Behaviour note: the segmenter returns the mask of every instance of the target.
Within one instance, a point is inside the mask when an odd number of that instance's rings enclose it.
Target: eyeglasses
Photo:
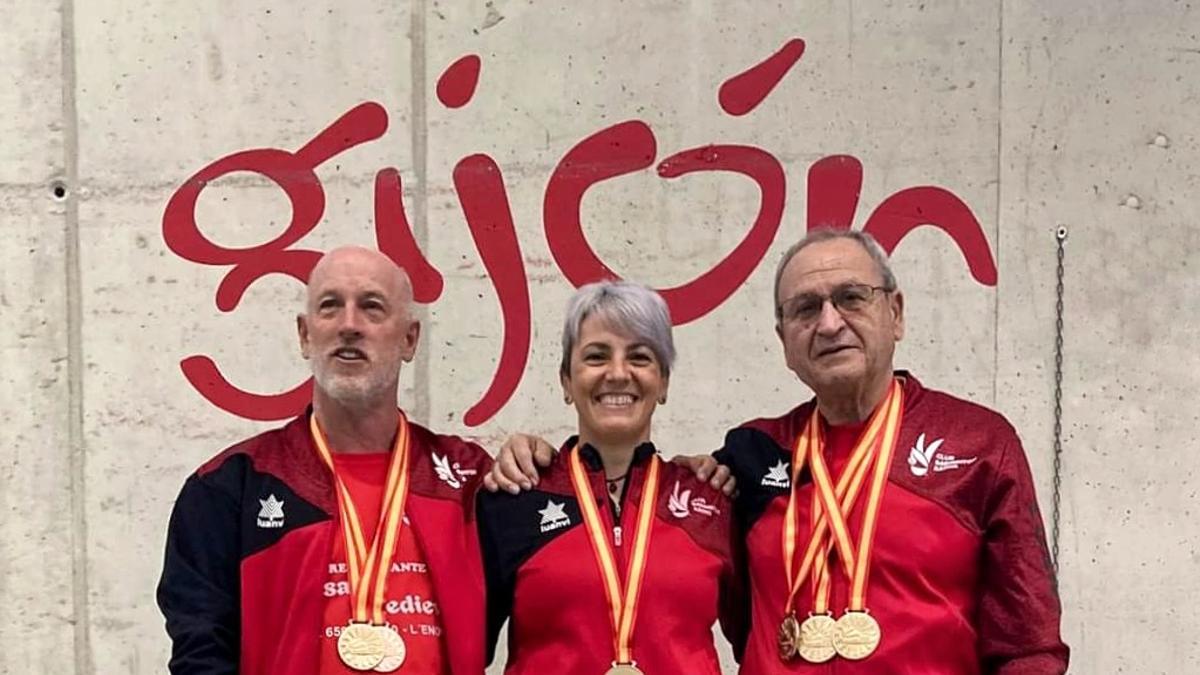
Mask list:
[[[811,324],[819,318],[827,299],[844,316],[860,314],[870,306],[876,292],[890,293],[894,289],[864,284],[846,284],[836,288],[828,295],[812,293],[800,294],[782,302],[776,309],[777,319],[785,323]]]

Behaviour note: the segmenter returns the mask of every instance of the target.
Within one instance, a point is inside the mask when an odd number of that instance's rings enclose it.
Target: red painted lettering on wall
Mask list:
[[[439,78],[436,88],[437,97],[442,104],[449,108],[459,108],[467,104],[473,96],[478,83],[481,67],[481,58],[477,55],[471,54],[462,57],[451,64]]]
[[[719,89],[718,100],[722,109],[731,115],[738,116],[744,115],[754,110],[770,93],[802,56],[805,49],[805,41],[798,39],[791,39],[780,50],[762,62],[727,80]]]
[[[169,200],[163,216],[163,237],[174,254],[199,264],[229,268],[215,292],[215,304],[223,313],[235,310],[249,287],[267,274],[285,274],[304,283],[322,252],[291,248],[317,225],[325,210],[325,191],[314,169],[348,149],[381,138],[389,123],[383,106],[369,101],[349,110],[296,152],[270,148],[239,151],[213,162],[185,181]],[[503,320],[502,348],[490,383],[462,418],[469,427],[485,423],[504,407],[518,387],[529,355],[532,319],[528,279],[501,167],[488,154],[474,154],[456,163],[452,178],[474,245],[495,292]],[[729,172],[753,181],[759,190],[759,207],[741,242],[712,268],[680,286],[660,289],[676,326],[700,319],[730,298],[760,264],[777,235],[785,210],[786,172],[779,160],[766,149],[747,145],[714,143],[677,152],[657,163],[657,177],[674,181],[699,172]],[[593,133],[568,149],[548,179],[543,202],[543,229],[554,260],[566,279],[575,286],[621,275],[603,262],[585,239],[580,207],[587,191],[615,177],[647,171],[656,161],[658,149],[654,131],[642,120],[628,120]],[[274,239],[250,248],[226,248],[207,239],[196,224],[195,209],[200,194],[209,183],[237,170],[253,172],[272,180],[288,196],[293,212],[289,226]],[[996,285],[997,273],[986,236],[970,209],[954,194],[940,187],[922,186],[903,189],[880,202],[862,226],[891,252],[911,230],[926,224],[941,229],[957,244],[973,277],[982,285]],[[404,206],[401,173],[386,167],[377,173],[374,188],[376,242],[379,249],[410,272],[416,301],[431,304],[441,296],[445,280],[423,254],[410,227]],[[312,378],[280,394],[246,392],[230,383],[210,356],[192,355],[180,362],[185,379],[206,399],[228,412],[254,420],[276,420],[299,414],[312,397]],[[817,160],[808,170],[807,227],[852,228],[863,180],[863,165],[854,156],[836,155]],[[804,53],[805,42],[793,38],[765,60],[726,80],[719,89],[718,104],[731,116],[745,115],[760,106]],[[466,55],[449,65],[436,84],[438,100],[450,110],[468,104],[476,91],[481,65],[478,55]]]
[[[288,248],[315,227],[324,212],[325,198],[323,187],[314,170],[326,161],[348,149],[382,136],[387,127],[387,112],[377,103],[364,103],[350,110],[295,153],[277,149],[255,149],[235,153],[210,164],[185,181],[168,202],[163,217],[163,236],[168,247],[179,256],[200,264],[232,267],[225,275],[216,292],[216,306],[223,312],[234,311],[250,284],[268,274],[283,273],[305,283],[321,252]],[[285,192],[292,206],[292,219],[286,230],[274,239],[258,246],[238,249],[226,248],[211,242],[199,230],[195,217],[196,204],[200,194],[210,182],[237,170],[257,173],[271,180]],[[276,394],[256,394],[244,391],[229,383],[212,359],[206,356],[191,356],[180,362],[185,377],[202,396],[222,409],[248,419],[273,420],[289,417],[303,410],[311,398],[311,382],[307,381],[288,391]]]
[[[954,194],[942,188],[930,186],[907,188],[886,198],[868,217],[863,230],[873,235],[887,252],[891,253],[903,237],[919,226],[932,225],[945,231],[958,246],[973,277],[981,284],[993,287],[997,282],[997,270],[982,227],[968,207]],[[808,195],[808,228],[850,229],[857,207],[862,183],[863,167],[856,158],[842,155],[826,157],[814,163],[809,172]]]
[[[527,360],[531,334],[531,310],[528,286],[517,235],[499,166],[488,155],[474,155],[461,160],[454,170],[453,180],[475,244],[497,293],[503,318],[504,332],[502,350],[493,379],[485,394],[464,416],[464,422],[471,427],[481,424],[496,414],[509,399],[519,383]]]

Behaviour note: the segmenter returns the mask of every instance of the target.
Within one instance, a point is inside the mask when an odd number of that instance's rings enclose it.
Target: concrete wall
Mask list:
[[[908,194],[962,232],[981,231],[986,242],[961,245],[937,227],[916,228],[895,247],[896,266],[909,298],[909,332],[898,359],[927,382],[1002,409],[1022,431],[1049,514],[1052,470],[1055,228],[1066,225],[1061,581],[1074,673],[1187,673],[1200,671],[1196,503],[1197,387],[1200,382],[1200,225],[1200,5],[1170,0],[1032,2],[658,2],[648,3],[418,2],[192,3],[161,0],[0,0],[0,66],[10,79],[0,90],[0,400],[6,420],[0,455],[0,672],[150,673],[163,672],[167,646],[153,598],[169,507],[184,476],[224,445],[273,423],[245,419],[202,397],[181,372],[182,359],[207,354],[237,389],[267,395],[288,391],[307,377],[292,334],[301,285],[281,273],[256,279],[232,312],[217,308],[215,293],[232,266],[197,264],[170,248],[162,226],[168,201],[187,179],[218,158],[249,148],[298,149],[359,102],[378,102],[391,124],[384,135],[339,154],[316,169],[327,199],[318,225],[291,248],[319,251],[347,242],[376,245],[374,181],[381,168],[399,169],[408,224],[445,286],[426,285],[425,330],[418,362],[404,374],[403,404],[421,421],[491,443],[519,428],[561,437],[573,422],[555,386],[557,324],[571,286],[555,259],[569,248],[547,240],[542,211],[551,175],[564,155],[582,139],[621,122],[642,120],[657,141],[657,161],[685,149],[714,144],[758,146],[755,171],[777,159],[786,173],[784,211],[763,220],[763,249],[737,258],[749,276],[728,298],[676,329],[681,359],[655,434],[668,451],[692,453],[714,448],[725,428],[751,416],[781,412],[808,395],[785,369],[770,323],[770,285],[775,257],[817,217],[844,204],[837,189],[809,192],[809,168],[828,155],[854,155],[864,175],[855,228],[892,195],[915,186],[940,186],[967,207],[955,213],[929,191]],[[726,171],[660,179],[652,166],[589,189],[580,208],[583,229],[601,261],[623,275],[666,288],[680,286],[712,268],[747,236],[761,200],[753,181]],[[236,171],[204,189],[195,210],[200,233],[227,248],[257,246],[283,234],[292,215],[283,191],[259,174]],[[452,180],[457,163],[476,152],[488,154],[503,175],[527,278],[529,312],[500,240],[477,249]],[[723,111],[716,96],[721,83],[766,58],[797,37],[807,50],[758,108],[740,117]],[[481,425],[464,423],[498,369],[504,319],[492,280],[504,276],[511,340],[527,324],[532,342],[524,369],[518,348],[501,369],[516,389]],[[471,102],[454,110],[440,103],[435,86],[444,68],[467,53],[480,56],[483,71]],[[871,219],[884,234],[906,233],[905,207],[893,200]],[[476,222],[484,238],[504,230],[494,211]],[[467,183],[488,186],[491,175],[466,163]],[[490,274],[481,251],[500,257]]]

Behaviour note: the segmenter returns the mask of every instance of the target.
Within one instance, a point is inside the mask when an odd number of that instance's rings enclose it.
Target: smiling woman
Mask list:
[[[575,407],[579,434],[567,440],[534,489],[519,494],[491,493],[479,495],[478,520],[487,580],[489,648],[492,654],[501,625],[509,619],[509,660],[505,673],[585,672],[623,674],[683,672],[719,674],[720,670],[710,628],[718,620],[736,646],[741,639],[739,578],[733,567],[731,509],[725,495],[695,478],[690,468],[661,461],[651,439],[651,420],[656,407],[666,402],[669,377],[675,355],[668,309],[660,295],[638,283],[606,281],[581,286],[569,303],[563,329],[560,380],[566,403]]]
[[[575,405],[578,416],[579,444],[590,444],[601,456],[608,480],[620,480],[627,469],[636,446],[650,440],[651,418],[656,406],[666,402],[669,373],[675,355],[668,310],[661,296],[647,288],[630,282],[601,282],[582,287],[569,303],[563,334],[563,358],[560,374],[566,403]]]

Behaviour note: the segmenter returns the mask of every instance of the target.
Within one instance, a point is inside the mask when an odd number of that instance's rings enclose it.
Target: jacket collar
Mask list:
[[[603,471],[603,463],[598,451],[588,443],[584,443],[578,450],[586,468],[591,472]],[[635,448],[632,461],[631,468],[644,466],[658,451],[652,442],[648,441],[640,444]],[[560,446],[560,453],[567,453],[578,446],[578,435],[572,435]]]

